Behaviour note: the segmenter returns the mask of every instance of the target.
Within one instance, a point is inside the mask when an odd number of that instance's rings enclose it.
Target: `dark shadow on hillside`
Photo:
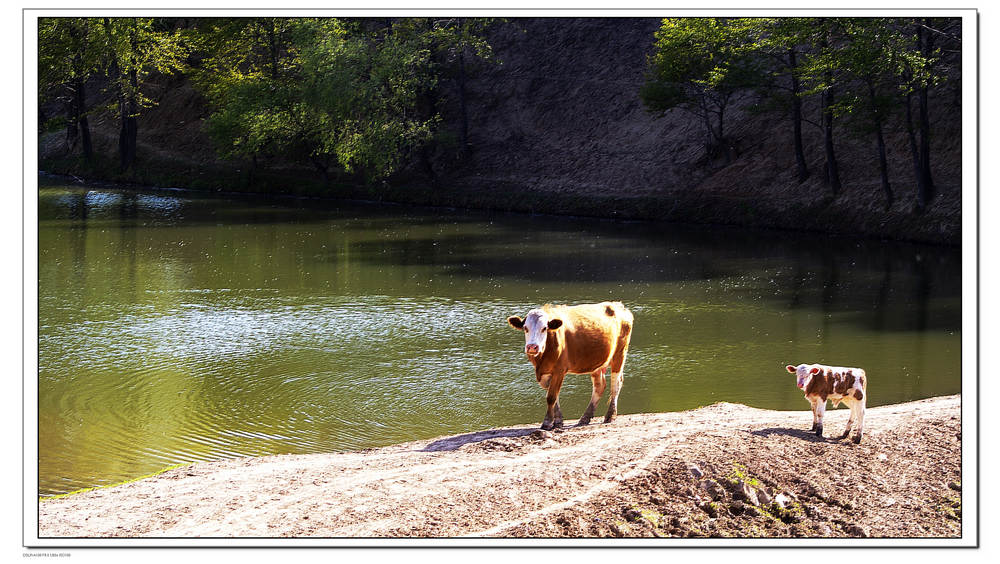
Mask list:
[[[525,437],[535,432],[538,428],[526,428],[522,429],[509,429],[489,430],[476,432],[444,438],[433,442],[424,447],[420,452],[429,452],[452,451],[456,450],[464,445],[502,437],[510,438],[517,437]]]

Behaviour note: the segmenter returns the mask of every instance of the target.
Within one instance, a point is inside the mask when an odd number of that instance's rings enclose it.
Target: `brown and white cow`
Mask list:
[[[786,371],[797,375],[797,386],[804,391],[805,397],[811,404],[813,413],[813,429],[819,437],[823,434],[823,418],[828,398],[836,408],[843,401],[851,410],[846,430],[839,438],[847,438],[855,421],[858,427],[852,441],[859,444],[862,438],[867,396],[867,379],[865,371],[859,368],[836,367],[819,364],[799,364],[798,366],[786,365]]]
[[[549,304],[529,311],[525,318],[510,316],[507,321],[512,327],[525,332],[525,352],[535,369],[536,379],[541,387],[547,391],[547,410],[541,428],[546,430],[562,426],[563,420],[558,401],[558,395],[566,373],[590,374],[593,386],[591,401],[576,425],[587,425],[606,386],[605,370],[610,368],[611,389],[605,423],[611,422],[617,413],[617,402],[623,381],[622,373],[633,325],[633,314],[620,302],[605,302],[570,306]]]

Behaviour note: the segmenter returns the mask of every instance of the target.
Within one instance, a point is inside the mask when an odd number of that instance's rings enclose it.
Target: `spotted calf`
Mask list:
[[[861,443],[867,395],[867,379],[865,371],[859,368],[836,367],[819,364],[799,364],[798,366],[786,365],[786,371],[797,375],[797,386],[804,391],[805,397],[812,405],[813,423],[812,429],[818,436],[822,436],[823,428],[823,420],[827,399],[836,407],[842,402],[850,408],[850,414],[846,430],[839,438],[843,439],[849,436],[852,426],[856,423],[856,433],[853,437],[854,443]]]

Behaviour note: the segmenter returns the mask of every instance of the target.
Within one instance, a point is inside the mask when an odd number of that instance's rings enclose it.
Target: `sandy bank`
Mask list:
[[[625,415],[610,425],[597,424],[550,434],[527,425],[440,438],[357,452],[314,455],[288,455],[218,461],[175,469],[146,480],[39,502],[39,537],[266,537],[497,536],[501,537],[678,536],[806,536],[955,537],[961,534],[961,456],[960,395],[869,409],[865,439],[860,445],[834,439],[846,424],[847,410],[828,411],[825,440],[809,434],[810,412],[777,412],[724,403],[685,412]]]

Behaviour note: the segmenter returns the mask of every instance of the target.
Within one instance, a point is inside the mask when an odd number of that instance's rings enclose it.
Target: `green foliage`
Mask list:
[[[647,80],[640,94],[649,110],[662,112],[681,105],[700,105],[729,95],[756,82],[759,70],[744,32],[744,20],[717,18],[669,18],[663,20],[662,26],[655,34],[654,54],[650,56]]]
[[[326,175],[331,167],[358,175],[370,182],[391,176],[414,151],[431,139],[441,119],[432,106],[442,68],[455,53],[470,50],[480,57],[490,57],[489,47],[480,34],[483,23],[478,20],[403,19],[371,31],[369,22],[322,18],[255,18],[238,20],[214,20],[206,22],[192,35],[193,41],[210,54],[194,78],[214,109],[207,126],[223,155],[237,159],[268,155],[309,162]]]
[[[53,89],[72,83],[76,80],[86,80],[99,71],[101,53],[101,45],[94,31],[97,25],[97,20],[93,18],[40,18],[38,22],[38,48],[39,80],[38,84],[39,96],[43,101],[51,97]]]
[[[705,120],[710,138],[720,142],[723,138],[723,124],[724,112],[736,93],[760,82],[761,70],[747,26],[751,20],[719,18],[666,18],[656,33],[653,54],[648,58],[646,80],[640,90],[640,97],[648,110],[661,115],[671,109],[678,108],[691,112]],[[716,117],[716,127],[709,121],[710,117]]]
[[[122,98],[129,101],[132,105],[126,111],[137,113],[139,108],[146,108],[155,104],[146,94],[147,79],[151,73],[171,74],[183,69],[188,49],[177,32],[167,32],[156,29],[153,18],[106,18],[100,20],[99,47],[103,58],[102,63],[112,81],[112,88]]]

